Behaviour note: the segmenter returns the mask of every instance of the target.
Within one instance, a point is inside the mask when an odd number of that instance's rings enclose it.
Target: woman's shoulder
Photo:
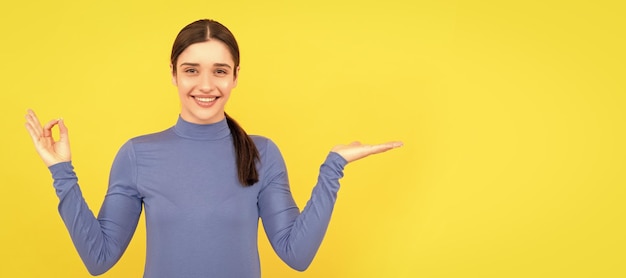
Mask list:
[[[139,135],[128,140],[136,144],[139,144],[149,142],[156,142],[164,140],[171,138],[174,134],[172,130],[174,128],[168,128],[168,129],[157,132],[147,134]]]
[[[252,139],[256,145],[263,144],[267,144],[268,142],[272,142],[272,140],[267,137],[260,135],[249,135]]]
[[[267,137],[259,135],[250,135],[257,149],[262,156],[267,153],[278,154],[280,154],[278,147],[275,142],[271,139]]]
[[[171,128],[162,131],[146,134],[136,136],[129,139],[122,145],[121,150],[132,150],[136,151],[140,150],[149,149],[147,150],[161,148],[165,145],[172,141],[173,138]]]

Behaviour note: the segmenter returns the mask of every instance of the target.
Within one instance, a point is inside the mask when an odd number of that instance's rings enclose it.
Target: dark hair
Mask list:
[[[181,53],[188,47],[193,44],[207,41],[210,39],[215,39],[224,43],[228,48],[234,62],[234,69],[238,68],[240,61],[240,57],[238,45],[233,34],[223,25],[216,21],[207,19],[203,19],[194,22],[186,26],[180,31],[175,40],[172,48],[171,59],[172,71],[176,75],[177,60]],[[233,143],[236,153],[236,160],[238,172],[238,177],[241,184],[245,186],[250,186],[258,182],[259,177],[256,167],[256,163],[260,158],[259,152],[252,140],[238,123],[227,114],[225,112],[225,116],[233,138]],[[235,69],[234,74],[235,79],[237,72]]]

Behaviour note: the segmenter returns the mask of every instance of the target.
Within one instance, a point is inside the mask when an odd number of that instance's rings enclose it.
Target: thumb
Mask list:
[[[62,118],[58,120],[59,132],[60,139],[61,141],[65,141],[68,140],[68,129],[63,119]]]

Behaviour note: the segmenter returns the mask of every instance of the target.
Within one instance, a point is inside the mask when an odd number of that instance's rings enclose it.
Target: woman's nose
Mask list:
[[[199,87],[201,91],[206,92],[213,90],[214,84],[211,76],[207,74],[201,75]]]

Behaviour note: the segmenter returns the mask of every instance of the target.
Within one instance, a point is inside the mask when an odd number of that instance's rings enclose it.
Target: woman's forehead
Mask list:
[[[222,41],[211,39],[206,41],[192,44],[185,49],[178,58],[178,65],[185,63],[191,63],[204,65],[205,64],[209,65],[218,64],[227,64],[234,68],[234,62],[231,54],[227,46]]]

